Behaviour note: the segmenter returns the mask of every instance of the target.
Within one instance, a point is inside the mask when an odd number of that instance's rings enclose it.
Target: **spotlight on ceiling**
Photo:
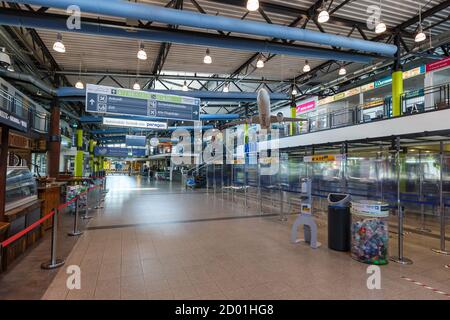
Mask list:
[[[142,44],[141,42],[138,53],[137,54],[137,58],[140,60],[147,60],[147,54],[145,50],[143,42]]]
[[[259,9],[259,0],[248,0],[247,3],[247,10],[251,11],[255,11]]]
[[[82,83],[79,79],[75,85],[75,88],[80,89],[84,89],[84,86],[83,81]]]
[[[208,49],[207,48],[206,53],[204,57],[204,63],[207,64],[212,64],[212,58],[210,54],[210,50]]]
[[[66,51],[65,45],[63,44],[62,40],[62,36],[59,32],[57,35],[57,38],[53,45],[53,50],[60,53],[65,53]]]

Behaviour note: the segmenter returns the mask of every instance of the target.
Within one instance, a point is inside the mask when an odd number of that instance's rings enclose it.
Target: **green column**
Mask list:
[[[94,174],[95,172],[95,162],[93,150],[94,150],[94,141],[95,140],[91,139],[89,141],[89,165],[91,172],[91,174]]]
[[[76,132],[76,141],[77,151],[75,159],[75,169],[74,176],[77,177],[82,177],[83,175],[83,163],[84,159],[83,144],[83,130],[81,129],[77,129]]]
[[[297,116],[296,107],[295,105],[291,105],[290,112],[291,112],[290,117],[292,118],[296,118]],[[291,136],[294,135],[295,127],[296,123],[295,122],[291,122],[290,127],[290,134]]]
[[[402,112],[401,97],[403,93],[403,73],[400,69],[399,71],[394,71],[392,74],[392,111],[393,117],[395,117],[400,116]]]

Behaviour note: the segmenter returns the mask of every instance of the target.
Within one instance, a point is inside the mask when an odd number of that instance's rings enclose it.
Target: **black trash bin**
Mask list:
[[[351,221],[350,206],[351,196],[347,194],[331,193],[328,196],[328,247],[333,250],[342,251],[350,251],[351,235]]]

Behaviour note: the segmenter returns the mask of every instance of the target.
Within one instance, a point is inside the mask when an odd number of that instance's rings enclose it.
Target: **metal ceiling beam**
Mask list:
[[[335,61],[330,60],[312,69],[310,72],[301,74],[292,80],[300,85],[309,81],[321,70],[330,66]],[[447,0],[439,4],[434,7],[427,10],[422,13],[422,19],[428,18],[438,12],[445,9],[450,6],[450,0]],[[407,20],[394,28],[391,29],[399,32],[413,25],[419,21],[419,14]],[[392,34],[385,33],[387,34],[382,34],[374,37],[370,40],[374,41],[379,41],[383,39],[387,36],[392,36]],[[304,80],[303,83],[298,82]],[[398,34],[401,35],[401,33]]]
[[[162,71],[166,60],[169,54],[172,44],[167,42],[163,42],[160,46],[159,52],[156,60],[153,67],[152,72],[156,77],[152,79],[147,83],[143,87],[144,89],[153,86],[154,82],[158,77]],[[170,1],[166,6],[166,7],[170,7],[173,2],[173,8],[182,10],[183,8],[183,0],[177,0],[174,2]],[[178,26],[169,25],[168,28],[171,29],[178,29]]]
[[[324,0],[318,0],[314,5],[307,9],[301,9],[297,7],[285,4],[281,4],[264,1],[259,1],[261,10],[262,9],[267,13],[273,13],[281,15],[293,17],[297,18],[301,16],[310,18],[314,16],[316,12],[320,7]],[[365,29],[367,26],[365,22],[357,21],[345,18],[334,16],[330,14],[330,19],[328,23],[331,25],[336,25],[343,26],[351,28],[354,26],[358,26]],[[219,4],[229,5],[242,8],[246,8],[246,0],[207,0],[208,2],[221,3]],[[332,13],[338,10],[344,5],[350,1],[344,1],[342,6],[338,5]]]

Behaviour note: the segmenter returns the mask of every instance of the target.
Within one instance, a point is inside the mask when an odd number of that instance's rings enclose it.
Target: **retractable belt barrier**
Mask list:
[[[53,217],[52,233],[51,254],[51,261],[42,265],[42,268],[47,269],[52,269],[60,266],[64,264],[64,261],[56,259],[56,229],[57,217],[59,212],[73,203],[79,201],[82,196],[87,195],[92,191],[96,189],[102,189],[104,184],[100,184],[89,188],[71,199],[65,203],[60,205],[52,210],[44,216],[26,228],[13,235],[7,239],[0,243],[0,255],[4,257],[4,251],[7,247],[33,230],[42,224],[49,219]],[[98,197],[97,207],[100,203],[100,196]],[[98,179],[104,179],[107,177],[98,177]],[[75,219],[78,219],[78,214],[76,214]],[[88,206],[86,203],[86,209]],[[78,211],[78,208],[75,209]]]

